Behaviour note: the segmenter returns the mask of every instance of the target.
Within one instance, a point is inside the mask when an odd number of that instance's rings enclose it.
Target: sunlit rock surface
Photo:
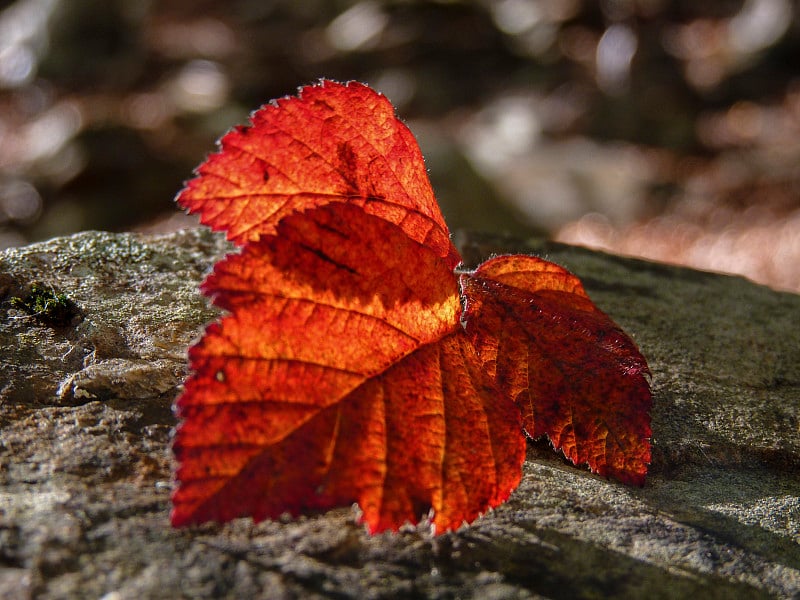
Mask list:
[[[168,440],[175,421],[170,409],[186,371],[185,349],[214,315],[196,289],[203,275],[230,247],[203,229],[156,237],[90,232],[3,252],[0,262],[0,598],[322,598],[460,597],[464,598],[685,597],[721,598],[796,597],[800,592],[800,370],[800,296],[775,292],[744,280],[620,258],[543,242],[459,236],[467,264],[475,264],[492,253],[531,252],[567,266],[582,278],[592,299],[630,333],[648,358],[653,372],[653,464],[645,488],[629,488],[568,465],[542,441],[530,443],[522,484],[507,503],[466,528],[434,538],[423,526],[370,538],[356,522],[357,512],[349,508],[295,520],[254,524],[248,520],[183,530],[171,530],[168,518],[172,463]],[[56,324],[19,307],[35,282],[68,299],[73,312]]]

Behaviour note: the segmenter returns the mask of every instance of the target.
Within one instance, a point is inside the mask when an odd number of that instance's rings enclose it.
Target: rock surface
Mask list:
[[[636,339],[654,372],[654,457],[647,485],[639,490],[608,481],[566,464],[543,442],[530,443],[522,484],[507,503],[469,526],[434,538],[422,527],[368,537],[349,508],[302,519],[254,524],[248,520],[175,531],[169,525],[171,404],[186,373],[185,349],[215,314],[197,292],[197,284],[215,260],[230,249],[219,237],[201,229],[157,237],[89,232],[3,252],[0,261],[0,598],[340,598],[573,598],[584,597],[723,598],[800,597],[800,296],[775,292],[740,279],[631,260],[542,242],[471,238],[461,245],[470,264],[494,252],[532,252],[564,265],[582,278],[591,297]],[[19,307],[34,283],[68,298],[73,312],[56,325]]]

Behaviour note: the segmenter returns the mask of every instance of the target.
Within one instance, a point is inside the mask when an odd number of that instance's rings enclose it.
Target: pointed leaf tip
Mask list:
[[[178,204],[201,217],[201,222],[217,230],[226,231],[229,239],[240,245],[256,240],[265,233],[274,233],[280,220],[287,215],[334,202],[350,203],[401,227],[411,239],[430,246],[454,268],[460,259],[449,238],[449,232],[433,194],[420,150],[411,132],[395,115],[393,107],[386,98],[366,86],[353,82],[346,84],[325,80],[319,84],[301,88],[297,97],[286,97],[265,105],[252,114],[248,126],[235,128],[221,138],[219,152],[208,157],[177,197]]]

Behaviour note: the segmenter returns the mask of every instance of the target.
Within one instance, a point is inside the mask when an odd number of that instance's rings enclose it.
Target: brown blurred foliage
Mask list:
[[[322,77],[361,80],[386,93],[421,140],[436,191],[451,227],[515,233],[545,232],[562,240],[711,269],[739,272],[777,287],[800,291],[800,110],[800,7],[789,0],[716,0],[704,3],[658,0],[535,0],[411,1],[236,0],[225,3],[202,0],[19,0],[0,2],[0,246],[16,245],[76,230],[174,227],[183,222],[171,199],[221,134],[261,104]]]

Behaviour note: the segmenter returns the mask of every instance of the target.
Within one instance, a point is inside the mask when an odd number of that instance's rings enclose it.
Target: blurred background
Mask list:
[[[518,235],[545,234],[557,240],[711,270],[738,273],[780,289],[800,292],[800,8],[798,0],[462,0],[231,0],[0,0],[0,247],[13,246],[85,229],[164,231],[192,223],[174,206],[173,197],[196,165],[214,148],[214,140],[260,105],[323,77],[360,80],[387,94],[418,138],[449,227]]]

